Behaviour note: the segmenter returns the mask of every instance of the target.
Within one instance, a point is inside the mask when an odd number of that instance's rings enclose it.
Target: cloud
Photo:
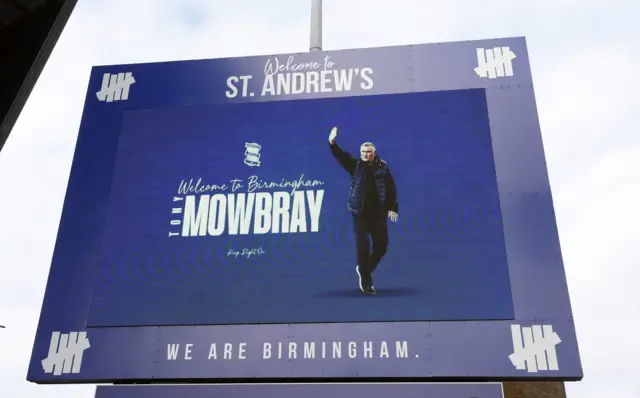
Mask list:
[[[636,368],[634,358],[640,355],[640,348],[632,331],[640,327],[640,293],[636,287],[640,249],[637,243],[637,227],[640,222],[640,213],[635,209],[640,200],[640,187],[636,182],[640,180],[640,145],[626,149],[612,150],[602,155],[590,166],[560,189],[555,197],[564,256],[585,372],[585,381],[569,387],[579,397],[617,396],[616,389],[636,397],[640,392],[640,384],[634,381]]]
[[[584,398],[640,396],[640,385],[633,371],[638,347],[631,332],[640,326],[639,299],[635,283],[639,253],[634,238],[639,219],[640,144],[635,124],[639,85],[635,70],[640,61],[636,42],[640,29],[634,19],[640,12],[640,4],[630,1],[509,1],[505,0],[430,2],[419,0],[370,1],[362,0],[325,0],[324,49],[351,48],[527,35],[564,257],[585,368],[585,381],[568,385],[568,395]],[[0,227],[0,323],[9,327],[0,331],[0,350],[4,355],[0,368],[0,390],[3,396],[86,397],[93,395],[93,386],[37,386],[24,381],[54,244],[91,66],[96,65],[237,56],[307,51],[309,43],[309,1],[286,1],[162,0],[162,7],[154,0],[80,1],[0,157],[0,207],[4,210]]]

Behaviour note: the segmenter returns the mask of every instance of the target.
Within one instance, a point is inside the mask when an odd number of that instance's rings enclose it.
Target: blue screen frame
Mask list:
[[[96,66],[92,70],[50,272],[27,377],[29,381],[40,383],[76,383],[148,380],[314,379],[422,378],[501,381],[514,379],[581,380],[582,370],[548,177],[525,38],[518,37],[486,40],[277,55],[123,65]],[[509,320],[450,322],[387,322],[197,326],[87,327],[87,318],[101,245],[123,113],[129,110],[190,106],[473,89],[485,89],[515,319]],[[360,77],[350,90],[271,95],[259,95],[267,75],[275,64],[283,71],[301,63],[315,70],[342,70]],[[71,371],[49,372],[42,360],[56,358],[54,333],[86,332],[89,343]],[[127,100],[99,101],[105,74],[130,73],[135,80],[128,92]],[[519,331],[538,339],[543,334],[555,341],[555,356],[535,349],[515,350],[523,338]],[[304,358],[302,348],[307,342],[327,343],[327,352],[334,353],[334,342],[342,343],[341,357]],[[490,53],[495,55],[512,52],[511,69],[495,63],[499,75],[483,74],[482,63]],[[530,355],[519,366],[513,350]],[[229,91],[227,83],[233,75],[238,88],[235,92]],[[245,92],[242,88],[242,76],[252,76]],[[172,347],[178,347],[178,358],[170,361]],[[361,354],[364,346],[374,353],[372,357]]]

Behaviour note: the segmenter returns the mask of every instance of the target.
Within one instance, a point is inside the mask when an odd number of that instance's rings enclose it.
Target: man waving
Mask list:
[[[395,183],[387,162],[380,158],[373,143],[369,142],[363,143],[360,148],[360,158],[354,158],[339,147],[336,141],[338,130],[335,126],[331,131],[329,136],[330,150],[339,163],[351,176],[347,207],[352,214],[353,224],[357,249],[357,259],[358,263],[356,270],[358,274],[360,290],[367,294],[376,294],[372,274],[387,251],[388,242],[387,217],[394,223],[398,218],[398,203]]]

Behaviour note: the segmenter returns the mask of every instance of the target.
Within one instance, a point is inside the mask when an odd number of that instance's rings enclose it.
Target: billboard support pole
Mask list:
[[[310,38],[310,47],[309,51],[322,51],[322,0],[311,0],[311,15]]]

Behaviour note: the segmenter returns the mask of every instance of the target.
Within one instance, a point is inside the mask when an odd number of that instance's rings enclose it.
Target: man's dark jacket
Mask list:
[[[331,152],[341,165],[351,176],[351,180],[348,198],[348,210],[354,214],[358,215],[362,214],[366,203],[372,204],[365,196],[372,197],[366,193],[368,192],[374,193],[377,200],[373,203],[377,204],[377,209],[367,209],[372,210],[381,215],[385,215],[389,210],[398,213],[398,205],[396,188],[395,183],[387,162],[383,160],[376,154],[370,169],[366,163],[359,158],[355,158],[344,151],[335,143],[330,145]],[[374,180],[375,190],[373,186],[368,186],[366,182]],[[372,172],[372,176],[367,174]]]

